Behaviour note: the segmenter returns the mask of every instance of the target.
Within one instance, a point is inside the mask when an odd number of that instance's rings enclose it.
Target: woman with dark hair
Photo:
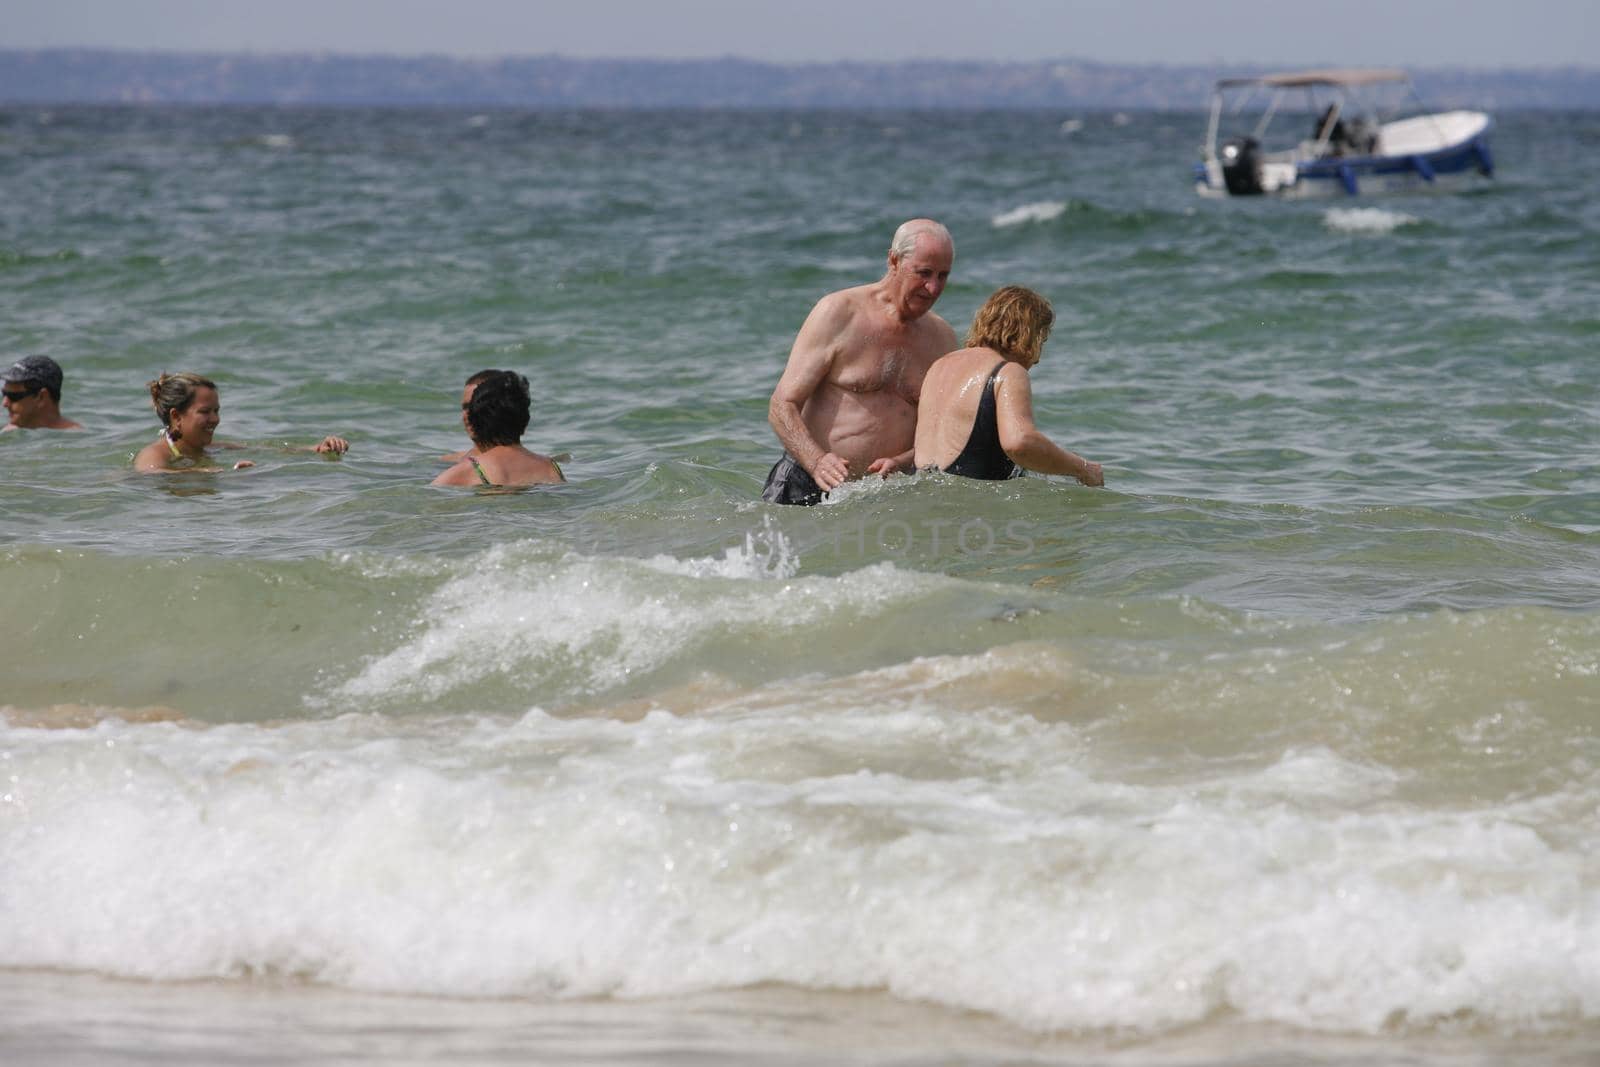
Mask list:
[[[476,382],[466,403],[464,420],[474,447],[460,461],[434,479],[432,484],[443,486],[523,486],[564,482],[564,476],[554,460],[530,451],[521,445],[521,438],[530,421],[531,399],[527,380],[522,375],[507,371],[496,371]]]
[[[1103,485],[1102,467],[1056,445],[1034,425],[1028,370],[1038,363],[1055,317],[1052,308],[1042,296],[1021,286],[1009,286],[996,291],[976,314],[966,342],[968,347],[942,356],[929,368],[921,389],[914,446],[914,463],[919,470],[929,468],[972,478],[995,480],[1016,476],[1024,468],[1042,473],[1068,475],[1091,487]]]
[[[461,400],[461,421],[464,431],[467,427],[467,413],[473,393],[480,382],[502,372],[492,369],[479,371],[467,378],[463,388]],[[476,449],[470,446],[466,449],[449,453],[440,457],[441,461],[448,464],[454,464],[476,453]]]
[[[183,372],[162,375],[147,384],[153,406],[163,427],[161,436],[134,456],[134,469],[142,474],[179,470],[215,471],[222,468],[213,465],[214,457],[206,451],[208,446],[236,449],[244,446],[212,440],[222,415],[219,394],[215,382],[198,374]],[[349,449],[344,438],[329,435],[308,451],[341,455]],[[252,460],[241,460],[232,466],[236,470],[255,466]]]

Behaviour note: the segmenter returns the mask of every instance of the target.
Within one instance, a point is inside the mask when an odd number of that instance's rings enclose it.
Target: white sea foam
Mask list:
[[[1300,752],[1279,763],[1212,774],[1203,783],[1141,784],[1104,772],[1078,728],[1017,717],[943,713],[921,695],[810,714],[799,689],[752,698],[715,716],[615,718],[438,718],[404,723],[362,715],[277,727],[106,723],[89,730],[10,730],[0,805],[0,956],[10,967],[57,968],[170,980],[274,974],[367,989],[472,996],[656,996],[774,982],[819,989],[885,988],[898,996],[992,1013],[1039,1030],[1174,1029],[1219,1013],[1311,1029],[1371,1033],[1469,1016],[1509,1030],[1600,1016],[1600,896],[1585,873],[1598,845],[1589,826],[1542,834],[1536,810],[1422,811],[1326,750]]]
[[[949,580],[900,572],[891,564],[874,565],[847,579],[794,577],[800,563],[783,534],[769,524],[745,534],[743,543],[714,556],[681,560],[663,556],[643,561],[568,555],[554,561],[545,553],[505,544],[474,558],[426,600],[412,629],[393,650],[375,658],[328,696],[330,707],[374,699],[430,700],[493,676],[516,679],[529,690],[555,698],[603,692],[641,673],[662,667],[716,634],[747,632],[769,635],[801,630],[838,615],[866,612],[896,600],[915,599],[926,588]]]
[[[800,560],[787,537],[773,522],[770,515],[763,515],[761,527],[744,533],[742,544],[728,547],[721,557],[706,557],[681,560],[675,557],[657,556],[647,561],[647,565],[665,572],[697,577],[719,577],[779,580],[793,577],[799,570]]]
[[[1403,226],[1417,224],[1420,220],[1416,217],[1402,212],[1370,207],[1356,208],[1330,208],[1323,215],[1324,225],[1329,229],[1337,232],[1371,234],[1387,234]]]
[[[1042,201],[1023,205],[995,216],[991,220],[995,228],[1006,228],[1029,223],[1047,222],[1058,218],[1066,211],[1067,203],[1060,201]]]

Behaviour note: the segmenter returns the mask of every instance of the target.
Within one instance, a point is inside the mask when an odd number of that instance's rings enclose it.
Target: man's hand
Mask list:
[[[816,462],[809,472],[816,483],[825,491],[830,491],[848,480],[849,470],[847,462],[839,456],[831,452],[825,452]]]

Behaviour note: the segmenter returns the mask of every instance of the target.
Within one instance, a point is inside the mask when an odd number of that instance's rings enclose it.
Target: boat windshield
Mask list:
[[[1405,114],[1423,110],[1405,73],[1395,70],[1324,70],[1219,80],[1216,84],[1207,134],[1208,155],[1215,159],[1219,139],[1250,138],[1265,152],[1289,152],[1300,158],[1369,154],[1375,150],[1381,125]]]

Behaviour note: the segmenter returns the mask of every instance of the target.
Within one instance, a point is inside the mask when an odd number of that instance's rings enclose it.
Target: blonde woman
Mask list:
[[[1037,364],[1055,318],[1052,307],[1042,296],[1022,286],[1009,286],[996,291],[976,314],[964,348],[942,356],[929,368],[920,393],[913,456],[917,469],[934,469],[971,478],[995,480],[1015,477],[1023,467],[1040,473],[1068,475],[1089,486],[1103,486],[1102,466],[1058,446],[1036,427],[1032,413],[1029,369]]]

